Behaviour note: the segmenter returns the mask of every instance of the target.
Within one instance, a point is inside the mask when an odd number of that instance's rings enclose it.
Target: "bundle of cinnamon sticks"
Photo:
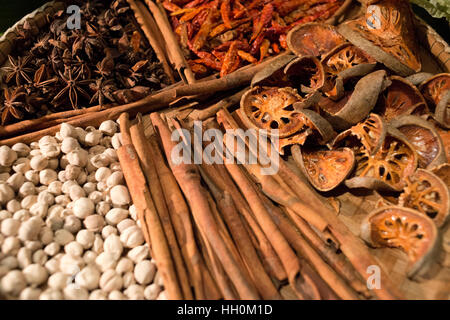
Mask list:
[[[353,235],[337,217],[321,201],[288,163],[281,159],[278,172],[273,175],[260,175],[261,162],[249,165],[231,161],[217,163],[208,158],[201,161],[176,161],[172,154],[179,151],[178,142],[172,140],[172,134],[176,133],[194,155],[197,147],[197,154],[205,155],[202,148],[217,149],[217,143],[188,144],[192,139],[191,122],[167,118],[158,113],[152,113],[146,129],[140,114],[133,123],[128,118],[128,113],[119,116],[123,143],[118,153],[120,162],[135,205],[138,210],[142,228],[162,275],[170,299],[281,299],[295,297],[299,299],[363,299],[370,298],[391,299],[400,297],[386,274],[382,273],[383,287],[372,291],[367,288],[367,267],[378,263],[359,238]],[[225,108],[204,122],[204,129],[215,129],[220,130],[238,128],[237,122]],[[223,139],[223,150],[230,154],[231,148]],[[247,155],[254,151],[249,144],[246,150]]]

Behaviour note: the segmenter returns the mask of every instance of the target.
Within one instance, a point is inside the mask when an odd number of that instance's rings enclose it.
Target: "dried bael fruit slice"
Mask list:
[[[294,158],[305,174],[312,185],[319,191],[329,191],[335,188],[343,182],[349,175],[352,171],[355,163],[355,159],[353,151],[348,148],[344,148],[336,150],[320,150],[301,147],[302,148],[293,148],[292,151]]]
[[[370,114],[368,118],[364,122],[357,124],[349,129],[339,134],[331,144],[332,148],[335,148],[343,145],[355,148],[359,148],[359,144],[366,148],[371,155],[376,153],[381,146],[386,136],[387,129],[384,121],[379,115],[375,114]],[[352,137],[353,137],[357,140],[356,144]]]
[[[433,167],[441,164],[447,162],[447,158],[445,152],[445,148],[441,138],[433,125],[429,122],[419,117],[409,115],[411,116],[402,116],[397,118],[390,122],[390,125],[396,128],[405,135],[408,140],[414,147],[418,155],[418,164],[420,168],[425,168],[430,169]]]
[[[361,121],[366,118],[377,102],[379,94],[388,85],[389,81],[386,77],[386,71],[380,70],[371,73],[365,76],[358,81],[352,93],[345,104],[338,110],[333,110],[334,112],[322,108],[324,118],[330,122],[336,130],[344,130]]]
[[[279,154],[284,155],[285,148],[291,145],[304,145],[308,137],[313,138],[316,142],[320,144],[324,144],[335,137],[336,133],[333,129],[330,123],[327,121],[317,113],[311,110],[307,109],[303,109],[300,102],[300,106],[294,105],[294,106],[298,111],[297,117],[302,121],[303,127],[296,133],[290,136],[279,139]]]
[[[375,247],[383,247],[400,248],[407,254],[410,262],[408,276],[412,277],[426,271],[427,267],[431,265],[438,248],[438,231],[432,220],[413,209],[394,206],[377,209],[370,213],[364,220],[361,226],[361,236],[366,242]]]
[[[255,87],[249,90],[242,96],[240,104],[242,119],[245,126],[249,128],[260,129],[266,129],[269,135],[276,135],[280,137],[286,137],[295,133],[304,126],[303,121],[297,117],[299,109],[295,108],[294,105],[296,102],[303,101],[302,97],[298,94],[297,90],[289,87],[284,88],[270,87]],[[279,130],[277,135],[274,130]]]
[[[444,182],[434,174],[432,172],[422,169],[418,169],[414,174],[406,178],[406,185],[403,192],[399,198],[399,204],[402,206],[412,208],[426,215],[433,220],[437,227],[441,227],[446,221],[449,214],[450,206],[450,193],[448,188]]]
[[[334,26],[322,23],[306,23],[306,24],[295,26],[287,35],[287,39],[286,39],[288,47],[292,52],[301,57],[304,56],[314,56],[318,57],[329,51],[346,40],[339,34]]]
[[[338,27],[338,31],[346,38],[356,46],[360,48],[398,74],[404,76],[410,75],[421,70],[421,64],[418,53],[419,52],[415,34],[415,27],[413,21],[413,15],[410,6],[409,1],[403,0],[382,0],[373,5],[369,5],[366,9],[365,15],[355,20],[349,21],[342,24]]]
[[[378,190],[401,191],[405,183],[405,178],[413,173],[417,167],[417,155],[413,147],[407,140],[402,133],[393,128],[388,128],[386,137],[378,151],[372,155],[366,147],[362,146],[354,151],[357,163],[355,173],[355,177],[345,181],[345,184],[350,188],[362,188]]]
[[[420,86],[420,90],[429,103],[430,107],[434,108],[434,115],[436,120],[441,125],[450,130],[450,73],[444,73],[436,75],[425,82]]]
[[[384,117],[388,121],[402,115],[407,115],[412,114],[419,115],[428,113],[428,109],[424,98],[417,88],[413,84],[401,77],[397,76],[392,76],[389,78],[391,82],[389,86],[380,96],[379,102],[376,108],[378,113]]]
[[[337,46],[323,57],[322,62],[324,69],[326,78],[323,90],[322,90],[326,95],[335,100],[340,99],[344,93],[344,83],[349,79],[366,75],[374,69],[376,61],[361,50],[349,43],[344,43]]]
[[[256,73],[253,77],[251,83],[251,87],[260,86],[270,86],[268,87],[277,86],[275,87],[291,86],[288,79],[284,72],[285,66],[294,59],[297,58],[293,55],[286,55],[280,57],[262,70]]]
[[[450,188],[450,165],[449,163],[445,163],[443,164],[433,168],[431,171],[437,176],[445,183],[448,188]]]
[[[312,133],[316,140],[320,144],[324,144],[336,137],[336,133],[330,123],[314,111],[307,109],[303,109],[305,108],[300,109],[301,106],[297,106],[295,103],[294,107],[299,107],[299,113],[298,117],[303,121],[305,126],[311,129]]]
[[[308,93],[321,89],[324,84],[325,80],[325,75],[323,66],[319,60],[316,57],[309,56],[298,58],[293,60],[285,67],[284,72],[289,80],[292,87],[299,89],[301,92]]]

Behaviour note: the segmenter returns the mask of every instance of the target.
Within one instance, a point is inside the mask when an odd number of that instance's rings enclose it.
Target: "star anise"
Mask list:
[[[31,56],[27,56],[23,58],[19,56],[16,61],[12,56],[8,55],[8,59],[11,66],[3,67],[2,70],[6,72],[5,81],[6,83],[10,83],[13,78],[15,78],[17,87],[21,85],[21,80],[24,79],[28,83],[33,82],[27,73],[33,72],[33,68],[27,68],[26,66],[31,59]]]
[[[102,79],[104,78],[98,78],[95,83],[91,83],[90,86],[91,90],[95,92],[95,93],[90,101],[90,104],[92,104],[97,101],[98,101],[99,105],[103,106],[108,99],[110,103],[111,102],[115,102],[115,97],[114,99],[113,93],[118,90],[117,89],[114,84],[114,82],[112,79],[106,80]]]
[[[61,80],[64,82],[65,86],[54,98],[52,102],[59,103],[64,100],[64,97],[68,98],[70,102],[73,109],[78,109],[78,94],[81,94],[85,99],[90,100],[91,97],[89,95],[81,86],[92,82],[92,80],[79,80],[81,73],[74,77],[71,69],[68,69],[67,76],[60,72],[59,73]]]
[[[0,110],[1,114],[1,124],[3,125],[7,124],[10,120],[11,116],[17,119],[23,119],[23,113],[21,109],[23,109],[25,105],[23,100],[26,94],[22,87],[16,87],[14,90],[4,89],[4,99],[3,106]]]
[[[38,40],[31,49],[31,53],[34,55],[42,55],[46,53],[50,48],[50,41],[49,43],[50,38],[50,34],[46,34],[38,39]]]

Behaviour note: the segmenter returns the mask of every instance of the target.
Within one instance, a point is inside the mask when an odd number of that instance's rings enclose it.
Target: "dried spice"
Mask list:
[[[399,198],[399,204],[402,206],[412,208],[426,215],[434,221],[437,227],[441,227],[445,223],[450,212],[450,193],[449,189],[444,182],[434,174],[429,171],[421,169],[418,169],[415,173],[406,179],[406,185],[403,192]]]
[[[422,269],[426,269],[428,265],[432,262],[437,246],[438,232],[435,225],[431,219],[412,209],[393,206],[377,209],[368,215],[361,226],[361,237],[370,244],[377,247],[388,247],[399,248],[407,253],[410,261],[409,276],[413,277]]]
[[[342,0],[281,1],[277,0],[267,1],[254,0],[250,1],[230,0],[219,1],[219,0],[173,2],[166,0],[163,5],[170,15],[171,23],[181,45],[189,57],[188,63],[198,75],[203,76],[206,68],[213,71],[220,71],[221,76],[225,75],[248,63],[255,63],[262,60],[267,56],[277,54],[283,49],[287,49],[286,33],[295,26],[314,21],[322,21],[332,16],[342,4]]]
[[[450,74],[446,73],[447,74],[438,74],[434,76],[425,82],[420,86],[420,90],[429,103],[430,106],[434,112],[435,119],[439,122],[439,124],[448,129],[450,128]]]
[[[166,86],[169,82],[153,50],[139,31],[132,12],[125,0],[104,1],[92,0],[93,1],[76,3],[80,6],[82,16],[81,29],[69,30],[66,26],[67,15],[63,10],[48,18],[52,22],[37,33],[28,22],[19,28],[19,35],[14,44],[14,49],[2,70],[4,74],[4,82],[8,87],[4,94],[5,101],[2,116],[3,125],[19,120],[36,118],[48,113],[88,107],[99,104],[101,106],[129,103]],[[20,100],[23,96],[11,98],[6,92],[25,92],[28,98]],[[33,35],[39,33],[39,37]]]
[[[347,178],[353,169],[355,162],[354,152],[350,148],[346,148],[335,150],[310,150],[307,148],[301,148],[301,155],[295,160],[300,159],[300,166],[313,186],[320,191],[329,191],[335,188]]]
[[[448,161],[445,152],[445,148],[442,140],[433,124],[423,119],[416,116],[403,116],[391,121],[390,125],[396,128],[406,136],[410,143],[414,146],[419,158],[418,163],[420,168],[425,168],[430,169]]]

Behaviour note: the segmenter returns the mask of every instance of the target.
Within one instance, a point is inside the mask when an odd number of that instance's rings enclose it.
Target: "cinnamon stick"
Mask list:
[[[169,246],[183,293],[185,299],[192,300],[193,298],[189,282],[187,273],[175,235],[174,231],[167,207],[164,201],[163,194],[154,163],[152,155],[153,151],[149,142],[146,138],[144,132],[144,128],[139,116],[138,118],[138,122],[130,128],[131,139],[140,160],[142,170],[147,180],[152,198]]]
[[[213,183],[211,179],[203,171],[202,176],[210,189],[217,202],[217,204],[230,231],[251,276],[259,292],[264,299],[274,300],[275,299],[282,299],[270,278],[265,271],[263,266],[254,248],[246,229],[243,224],[230,194],[225,190],[220,191]]]
[[[153,16],[159,28],[166,38],[166,44],[174,63],[177,70],[180,76],[186,83],[190,84],[196,82],[195,76],[189,66],[180,47],[170,24],[162,10],[152,1],[147,0],[145,1]]]
[[[127,0],[127,1],[134,13],[136,20],[139,24],[146,37],[154,51],[158,59],[161,63],[166,74],[168,76],[171,83],[175,83],[175,79],[173,75],[166,56],[161,44],[156,36],[156,33],[159,32],[157,28],[156,24],[152,16],[148,10],[142,2],[133,0]]]
[[[172,173],[165,163],[154,134],[153,132],[148,138],[152,147],[153,157],[156,169],[164,196],[165,201],[173,223],[174,229],[184,257],[184,259],[189,271],[195,291],[196,299],[219,299],[219,294],[209,272],[206,267],[198,249],[195,238],[194,231],[190,217],[189,209],[178,185]]]
[[[130,126],[127,114],[122,114],[120,120],[120,125],[123,144],[117,151],[126,182],[135,205],[144,231],[144,235],[147,234],[146,240],[151,244],[153,255],[156,261],[157,266],[161,273],[167,291],[170,299],[183,299],[183,295],[180,288],[170,252],[162,227],[145,181],[145,178],[141,170],[137,154],[131,142],[129,131]]]
[[[204,194],[203,188],[200,184],[200,177],[194,165],[187,164],[183,163],[176,165],[172,162],[171,153],[176,144],[171,139],[171,133],[167,126],[162,120],[158,114],[152,112],[151,117],[153,125],[157,128],[165,150],[168,161],[173,173],[185,196],[190,206],[196,223],[205,235],[222,265],[225,271],[236,288],[237,291],[242,299],[258,299],[259,295],[254,287],[245,277],[239,268],[237,263],[226,246],[219,233],[218,227],[214,220],[207,200]]]

